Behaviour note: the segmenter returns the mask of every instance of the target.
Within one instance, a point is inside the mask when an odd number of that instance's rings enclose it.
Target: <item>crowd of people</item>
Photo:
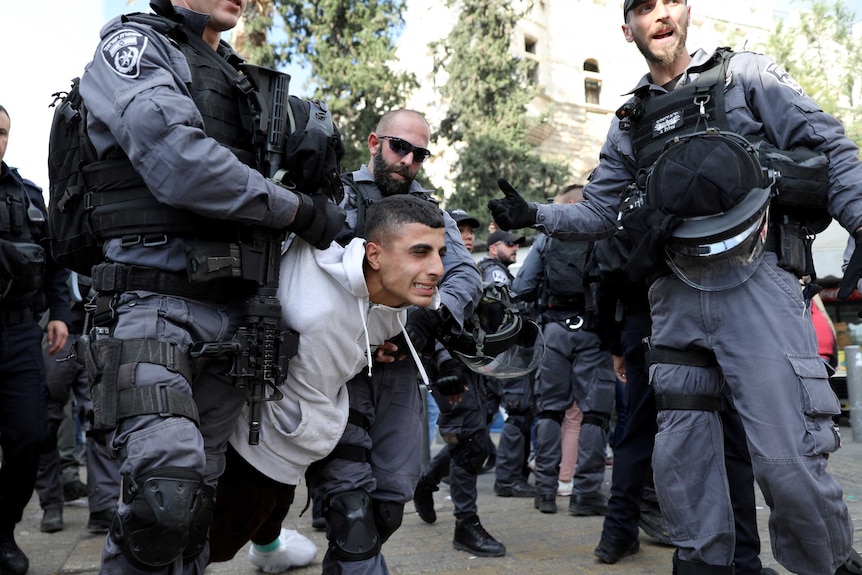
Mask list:
[[[551,204],[528,203],[505,179],[485,215],[444,208],[416,178],[431,153],[432,128],[421,112],[401,108],[384,113],[367,139],[367,164],[341,172],[342,143],[323,106],[274,167],[259,143],[260,92],[222,33],[238,25],[245,1],[153,0],[154,15],[112,19],[79,82],[88,156],[79,185],[64,196],[85,193],[100,256],[87,275],[63,266],[52,249],[59,230],[40,189],[4,162],[11,115],[0,105],[0,574],[25,575],[30,561],[15,539],[15,528],[35,491],[42,507],[42,532],[61,531],[63,502],[87,495],[90,532],[105,535],[100,573],[203,573],[209,563],[231,560],[247,544],[250,564],[270,574],[309,564],[318,556],[314,542],[284,524],[299,483],[308,484],[328,543],[320,562],[324,575],[387,575],[384,544],[399,528],[410,500],[424,523],[437,522],[434,495],[445,481],[454,509],[453,549],[484,557],[503,557],[507,548],[480,522],[476,477],[493,469],[495,496],[532,498],[537,513],[556,513],[560,495],[574,516],[605,516],[595,559],[609,565],[639,552],[638,530],[673,548],[673,575],[765,574],[754,513],[756,488],[769,504],[772,554],[787,570],[805,575],[862,575],[862,559],[853,548],[853,526],[840,487],[825,468],[841,441],[831,417],[840,412],[808,313],[813,295],[805,240],[811,214],[829,212],[862,244],[862,162],[838,120],[824,113],[775,62],[758,53],[686,49],[691,9],[684,0],[624,0],[622,34],[639,48],[649,69],[612,122],[598,165],[585,185],[563,186]],[[757,150],[767,146],[824,156],[821,192],[794,199],[762,166]],[[58,439],[85,431],[87,484],[63,474]],[[419,385],[430,388],[444,445],[422,468],[426,399]],[[862,248],[850,257],[842,293],[852,290],[862,270]],[[476,263],[471,252],[486,216],[488,256]],[[517,275],[510,272],[529,230],[539,231]],[[614,453],[610,498],[603,488],[609,445]],[[496,444],[490,431],[498,411],[506,415]],[[616,403],[620,429],[609,430]]]

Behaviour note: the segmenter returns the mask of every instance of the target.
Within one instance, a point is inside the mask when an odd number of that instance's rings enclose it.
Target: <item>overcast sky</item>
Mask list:
[[[47,141],[53,110],[50,106],[52,93],[68,89],[72,78],[81,74],[85,65],[92,57],[99,39],[99,30],[110,17],[127,12],[148,11],[148,0],[4,0],[0,27],[0,61],[3,67],[3,80],[0,84],[0,103],[9,110],[11,121],[10,138],[5,160],[10,165],[20,168],[21,174],[47,190]],[[779,13],[801,5],[799,0],[775,0]],[[856,13],[858,20],[862,15],[862,0],[844,0],[844,4]],[[292,86],[300,87],[301,81],[296,81]],[[718,0],[690,0],[709,2]]]

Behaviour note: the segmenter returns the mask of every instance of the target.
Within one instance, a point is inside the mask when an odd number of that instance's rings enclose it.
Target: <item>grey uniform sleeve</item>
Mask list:
[[[444,275],[438,287],[442,302],[459,326],[463,326],[465,318],[472,316],[481,296],[482,290],[482,280],[471,255],[464,245],[456,223],[447,212],[442,212],[446,225],[446,253],[442,259],[444,268]]]
[[[753,113],[774,145],[783,149],[790,149],[796,146],[805,146],[824,152],[829,159],[829,174],[830,186],[828,206],[830,214],[852,233],[862,224],[862,163],[859,159],[859,149],[845,133],[842,125],[837,119],[823,111],[812,99],[805,95],[797,82],[768,57],[750,53],[741,53],[731,60],[732,72],[744,85],[744,94]]]
[[[538,204],[536,228],[546,234],[563,239],[582,240],[596,240],[610,237],[616,230],[621,193],[627,185],[635,180],[636,170],[630,139],[627,134],[619,130],[619,122],[615,117],[600,153],[600,161],[584,190],[585,201],[574,204]]]
[[[156,198],[162,203],[195,212],[205,216],[276,228],[286,227],[292,220],[299,204],[295,194],[268,181],[258,172],[240,162],[232,152],[204,133],[202,118],[187,88],[192,76],[184,56],[161,35],[147,26],[129,23],[122,26],[106,26],[103,39],[81,79],[81,93],[88,108],[90,135],[100,157],[117,146],[125,152]],[[126,34],[126,42],[134,42],[138,50],[137,58],[126,67],[118,67],[110,48],[120,34]]]

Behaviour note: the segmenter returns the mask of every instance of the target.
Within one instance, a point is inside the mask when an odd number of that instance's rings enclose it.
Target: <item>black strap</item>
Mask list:
[[[655,401],[657,410],[684,410],[707,411],[714,411],[719,412],[724,411],[725,405],[723,397],[718,396],[677,394],[655,394]]]
[[[241,280],[229,279],[214,280],[199,284],[190,284],[186,273],[173,273],[144,267],[104,263],[93,267],[93,285],[95,290],[101,294],[119,293],[138,290],[194,299],[243,299],[252,293],[253,286]]]
[[[692,366],[695,367],[718,367],[718,362],[713,351],[708,349],[698,347],[694,347],[684,350],[680,350],[662,346],[656,346],[646,351],[646,357],[647,363],[651,365],[661,363]]]
[[[193,421],[199,426],[199,418],[196,405],[190,395],[171,388],[166,384],[158,384],[154,386],[140,387],[119,391],[117,418],[120,420],[139,415],[154,414],[164,417],[171,416],[183,416]]]
[[[181,352],[176,344],[150,339],[123,339],[120,355],[119,364],[131,364],[144,363],[161,365],[170,371],[181,375],[191,384],[192,378],[192,366],[188,354]]]

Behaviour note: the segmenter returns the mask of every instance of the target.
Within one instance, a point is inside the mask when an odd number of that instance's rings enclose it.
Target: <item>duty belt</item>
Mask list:
[[[145,267],[103,263],[93,267],[93,288],[101,294],[139,290],[194,299],[220,300],[229,299],[243,299],[253,294],[253,286],[248,282],[232,279],[221,279],[195,284],[190,283],[185,273],[169,272]]]
[[[8,325],[19,324],[34,318],[31,308],[25,308],[23,309],[0,309],[0,325]]]

